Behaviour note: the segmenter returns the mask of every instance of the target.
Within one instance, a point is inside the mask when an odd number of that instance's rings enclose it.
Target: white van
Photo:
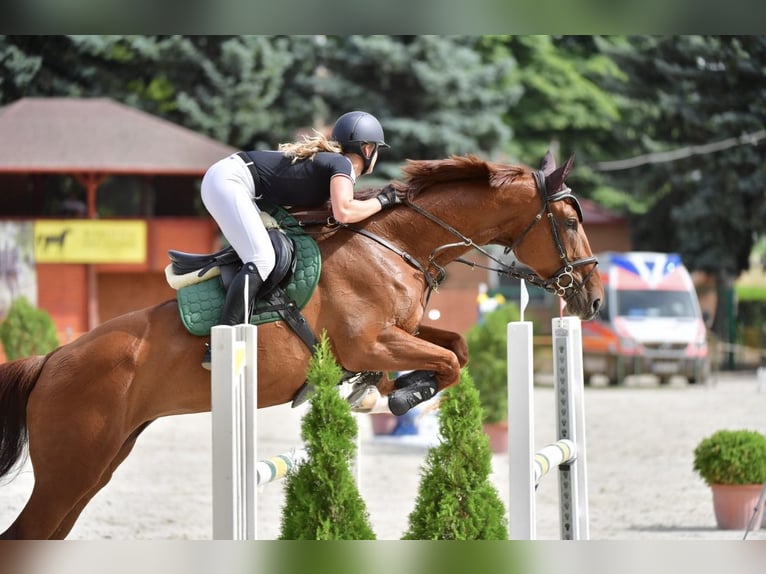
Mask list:
[[[673,375],[683,375],[692,383],[705,381],[711,372],[707,341],[707,334],[693,282],[679,255],[671,253],[639,252],[605,252],[597,255],[599,262],[598,268],[606,291],[605,303],[598,318],[582,323],[584,357],[583,362],[586,381],[593,375],[606,375],[611,385],[619,383],[628,375],[648,373],[658,376],[661,383],[666,383]]]

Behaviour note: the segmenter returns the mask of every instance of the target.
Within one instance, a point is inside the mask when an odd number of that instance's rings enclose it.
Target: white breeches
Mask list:
[[[207,171],[203,178],[201,186],[201,197],[204,205],[218,225],[224,235],[244,263],[254,263],[258,269],[262,279],[266,279],[275,266],[275,255],[270,239],[261,219],[259,211],[254,202],[255,190],[252,176],[242,159],[235,154],[214,163]]]

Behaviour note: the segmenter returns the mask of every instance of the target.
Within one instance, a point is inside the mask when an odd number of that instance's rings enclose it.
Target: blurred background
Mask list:
[[[359,108],[379,117],[391,148],[381,153],[374,179],[364,178],[359,185],[374,186],[398,177],[404,161],[473,153],[490,160],[537,166],[549,148],[560,162],[575,153],[575,169],[567,182],[583,202],[586,229],[594,252],[651,251],[677,253],[691,273],[709,333],[715,368],[752,368],[763,363],[766,334],[766,171],[764,167],[766,36],[669,35],[407,35],[251,35],[247,36],[69,35],[29,36],[0,35],[0,318],[21,295],[50,314],[62,343],[110,318],[175,296],[163,278],[168,248],[208,253],[221,245],[217,229],[200,204],[198,188],[206,167],[237,149],[270,148],[316,130],[326,132],[339,114]],[[518,282],[491,273],[454,265],[428,312],[429,322],[464,333],[475,324],[488,297],[518,301]],[[559,304],[552,296],[530,287],[530,312],[544,331]]]

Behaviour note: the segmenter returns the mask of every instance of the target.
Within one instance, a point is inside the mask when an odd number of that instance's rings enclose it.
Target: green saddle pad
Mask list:
[[[270,206],[263,209],[276,219],[280,227],[292,240],[295,246],[296,267],[284,291],[300,310],[308,303],[318,283],[321,270],[321,255],[314,239],[307,235],[294,218],[281,207]],[[208,336],[211,328],[217,323],[224,303],[225,293],[220,283],[220,277],[214,277],[199,283],[183,287],[177,291],[177,299],[182,323],[191,334],[199,336]],[[276,311],[262,311],[268,304],[264,301],[258,301],[250,322],[255,325],[271,322],[282,319]]]

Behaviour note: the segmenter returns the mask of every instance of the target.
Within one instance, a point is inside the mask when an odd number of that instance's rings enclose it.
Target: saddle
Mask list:
[[[289,212],[280,206],[258,205],[277,257],[275,269],[266,280],[255,303],[250,323],[255,325],[281,320],[288,324],[313,354],[317,339],[300,310],[308,303],[318,283],[321,271],[321,254],[315,240],[304,231],[304,226],[326,225],[329,210]],[[192,335],[209,336],[210,330],[218,322],[228,286],[243,263],[231,246],[211,254],[195,254],[172,250],[168,252],[171,262],[165,269],[167,281],[177,292],[177,299],[182,323]],[[353,372],[343,369],[343,375],[339,385],[348,384],[353,388],[346,400],[360,412],[370,411],[376,403],[377,383],[383,372]],[[297,392],[293,399],[293,408],[303,403],[316,391],[307,381]]]
[[[261,324],[284,319],[312,351],[317,340],[300,311],[311,298],[318,282],[321,270],[321,256],[317,244],[288,212],[280,206],[261,206],[263,219],[276,254],[276,266],[264,283],[254,307],[250,320],[252,324]],[[170,286],[176,289],[180,316],[185,327],[192,335],[209,336],[211,326],[217,324],[228,287],[243,263],[231,246],[209,254],[196,254],[173,250],[168,252],[171,263],[166,267],[166,278]]]

